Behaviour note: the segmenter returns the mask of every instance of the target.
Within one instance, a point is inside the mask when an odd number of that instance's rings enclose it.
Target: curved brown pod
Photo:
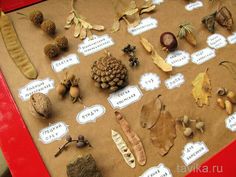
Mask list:
[[[118,122],[119,123],[122,130],[128,139],[129,142],[131,143],[133,151],[134,151],[135,156],[137,160],[140,165],[145,165],[146,163],[146,154],[142,143],[139,137],[131,128],[129,124],[121,113],[117,111],[115,111],[115,115]]]

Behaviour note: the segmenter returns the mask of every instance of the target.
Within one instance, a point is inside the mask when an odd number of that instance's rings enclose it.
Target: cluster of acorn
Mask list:
[[[79,78],[75,78],[77,77],[73,74],[70,74],[66,72],[64,78],[56,88],[57,93],[61,96],[61,98],[65,96],[68,91],[69,91],[70,96],[73,103],[77,102],[75,101],[79,101],[81,102],[80,92],[79,85]]]
[[[184,133],[183,131],[184,136],[188,137],[192,137],[194,134],[193,128],[190,127],[190,126],[192,122],[195,123],[195,129],[199,130],[202,134],[204,131],[205,125],[203,121],[190,119],[187,115],[184,115],[184,116],[177,120],[177,121],[181,122],[182,125],[184,129]]]
[[[69,135],[67,135],[66,138],[66,142],[63,146],[59,147],[59,148],[58,152],[53,156],[55,157],[59,156],[62,152],[63,151],[67,148],[67,145],[73,142],[77,143],[76,144],[76,147],[79,148],[83,148],[89,146],[87,147],[92,147],[89,141],[86,139],[85,138],[83,135],[79,135],[77,139],[71,139],[73,138]]]
[[[233,104],[236,104],[236,95],[233,91],[229,91],[225,88],[219,88],[217,92],[217,94],[219,97],[217,99],[217,105],[223,109],[225,109],[227,113],[227,114],[231,115],[233,112]]]

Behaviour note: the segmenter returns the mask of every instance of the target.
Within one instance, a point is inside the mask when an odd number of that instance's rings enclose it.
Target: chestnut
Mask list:
[[[178,46],[178,43],[176,38],[174,34],[170,32],[165,32],[161,34],[160,38],[160,42],[163,47],[163,50],[169,51],[170,52],[176,50]]]

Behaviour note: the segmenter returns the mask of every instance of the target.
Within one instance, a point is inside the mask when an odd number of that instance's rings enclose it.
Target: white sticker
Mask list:
[[[208,47],[206,48],[196,52],[191,55],[192,61],[194,63],[199,65],[207,61],[208,61],[216,56],[215,51],[215,49],[212,49]]]
[[[172,177],[172,174],[169,168],[165,167],[165,165],[161,163],[157,166],[153,167],[150,168],[141,175],[140,177]]]
[[[191,11],[195,9],[197,9],[201,7],[203,7],[203,3],[200,1],[195,1],[197,2],[190,3],[185,6],[185,8],[187,11]]]
[[[140,23],[140,24],[135,27],[128,28],[128,32],[133,35],[133,36],[138,35],[146,31],[156,28],[158,24],[158,21],[156,19],[149,17],[142,19]]]
[[[48,144],[53,142],[57,140],[61,140],[61,138],[67,134],[69,130],[68,127],[68,125],[63,122],[57,122],[59,123],[51,124],[47,127],[43,129],[39,132],[39,140],[43,142],[44,144]]]
[[[236,111],[235,113],[231,115],[225,120],[226,128],[227,128],[232,131],[235,132],[236,130]]]
[[[152,0],[152,3],[155,4],[160,4],[164,2],[164,0]],[[147,1],[149,0],[145,0]]]
[[[207,147],[204,142],[196,142],[194,143],[190,143],[186,144],[183,151],[182,150],[182,155],[181,157],[185,165],[187,166],[191,164],[195,161],[201,157],[209,151]]]
[[[233,35],[228,36],[227,41],[228,39],[229,44],[236,44],[236,32],[234,32]]]
[[[173,89],[179,87],[185,82],[184,75],[180,73],[177,74],[172,76],[168,79],[166,80],[165,81],[165,86],[169,89]]]
[[[91,122],[96,122],[96,119],[102,116],[106,111],[105,107],[101,105],[92,105],[94,106],[84,108],[83,110],[79,112],[76,118],[77,122],[81,124],[85,124]]]
[[[76,54],[71,54],[67,56],[62,58],[62,59],[55,61],[54,60],[51,64],[52,69],[56,72],[60,72],[64,70],[64,69],[76,64],[79,64],[80,63],[79,59]]]
[[[179,50],[169,53],[167,57],[166,58],[167,63],[168,63],[174,67],[180,67],[185,65],[189,63],[190,58],[190,54],[187,52]]]
[[[159,88],[160,84],[161,83],[160,78],[157,74],[153,73],[146,73],[142,75],[140,79],[139,84],[141,88],[147,91],[152,90]]]
[[[48,92],[54,88],[54,80],[50,79],[51,78],[47,78],[43,80],[34,80],[29,83],[23,87],[19,89],[19,97],[24,101],[28,100],[32,94],[40,92],[41,93],[47,94]]]
[[[78,52],[81,53],[85,56],[92,54],[109,47],[113,45],[114,45],[113,39],[106,34],[105,35],[99,36],[93,35],[93,39],[89,39],[88,37],[79,45]]]
[[[223,35],[219,34],[212,34],[214,35],[210,35],[207,40],[207,42],[208,46],[214,49],[218,49],[226,46],[227,45],[227,41],[225,37]]]
[[[111,96],[108,97],[108,101],[114,109],[121,109],[126,107],[131,104],[136,102],[141,99],[141,98],[143,95],[141,91],[138,86],[128,86],[124,88],[123,89],[109,95]]]

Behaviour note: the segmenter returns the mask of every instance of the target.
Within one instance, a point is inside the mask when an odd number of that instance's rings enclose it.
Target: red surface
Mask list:
[[[0,72],[0,147],[5,157],[13,177],[48,177],[50,176],[33,141],[31,136],[13,99],[8,88],[1,71]]]
[[[17,9],[33,4],[39,2],[43,0],[0,0],[0,9],[1,9],[5,12],[7,12]]]

